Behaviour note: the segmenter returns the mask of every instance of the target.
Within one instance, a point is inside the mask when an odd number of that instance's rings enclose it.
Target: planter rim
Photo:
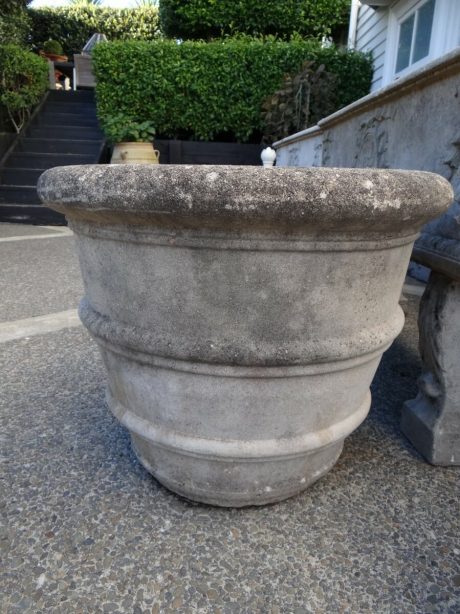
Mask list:
[[[121,145],[125,146],[128,145],[133,146],[138,146],[142,145],[143,146],[148,145],[152,146],[154,145],[154,141],[120,141],[112,144],[115,146],[116,145]]]
[[[43,173],[38,182],[38,192],[43,203],[74,218],[126,223],[184,220],[211,220],[220,225],[234,221],[241,225],[263,224],[333,230],[341,232],[380,232],[384,230],[397,234],[417,230],[423,223],[444,212],[453,199],[453,192],[449,183],[439,175],[421,171],[374,169],[315,168],[266,168],[255,166],[190,165],[84,165],[57,167]]]

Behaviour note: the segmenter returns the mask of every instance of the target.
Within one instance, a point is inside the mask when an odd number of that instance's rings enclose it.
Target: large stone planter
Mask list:
[[[438,175],[404,171],[201,166],[74,166],[50,169],[39,180],[39,192],[46,205],[64,213],[76,234],[85,290],[80,309],[81,319],[99,344],[108,374],[108,406],[129,430],[138,459],[160,482],[181,495],[211,504],[237,506],[274,502],[298,493],[325,474],[339,458],[345,438],[363,421],[370,407],[369,387],[383,351],[389,346],[404,324],[398,301],[415,236],[420,226],[446,209],[452,197],[450,185]]]

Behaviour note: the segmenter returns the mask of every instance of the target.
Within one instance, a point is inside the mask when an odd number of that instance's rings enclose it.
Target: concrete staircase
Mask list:
[[[101,161],[105,152],[105,140],[97,122],[94,92],[90,90],[79,91],[50,91],[43,105],[26,130],[18,138],[0,168],[0,222],[22,222],[32,224],[65,224],[64,216],[41,205],[36,190],[37,179],[44,170],[56,166],[97,163]]]

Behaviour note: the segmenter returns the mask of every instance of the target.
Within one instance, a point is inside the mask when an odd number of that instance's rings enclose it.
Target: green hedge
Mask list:
[[[115,9],[89,5],[81,5],[77,4],[58,8],[29,9],[32,22],[32,41],[35,47],[40,48],[46,40],[51,39],[59,41],[62,45],[66,54],[79,53],[92,34],[96,32],[105,34],[109,40],[151,40],[159,36],[158,13],[157,8],[152,6],[141,7],[134,9]]]
[[[42,58],[14,44],[0,45],[0,108],[3,116],[7,116],[15,132],[19,132],[30,115],[30,111],[41,99],[48,87],[49,79],[48,63]]]
[[[166,36],[184,39],[208,39],[228,34],[244,33],[253,36],[274,35],[287,40],[294,32],[304,37],[319,37],[330,34],[331,30],[340,25],[348,24],[350,0],[267,0],[263,2],[252,0],[170,0],[160,0],[160,18],[161,28]]]
[[[28,2],[27,0],[0,0],[0,44],[11,44],[26,45],[30,34],[31,24],[29,16],[26,9]]]
[[[96,91],[99,117],[103,126],[108,117],[122,113],[136,121],[151,120],[156,129],[157,137],[214,140],[258,141],[263,130],[261,112],[263,101],[280,87],[284,74],[297,72],[305,60],[314,60],[316,66],[324,64],[326,70],[335,74],[334,110],[340,108],[369,92],[372,74],[371,58],[360,53],[320,47],[317,42],[296,40],[289,43],[238,38],[212,42],[186,42],[179,44],[170,40],[161,40],[154,42],[117,42],[98,45],[93,54],[97,85]]]

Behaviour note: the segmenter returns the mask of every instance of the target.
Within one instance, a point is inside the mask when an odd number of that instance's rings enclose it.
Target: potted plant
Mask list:
[[[40,52],[40,55],[49,59],[54,62],[67,62],[69,57],[63,54],[63,48],[60,42],[56,40],[50,39],[43,44],[43,48]]]
[[[159,151],[153,148],[153,142],[155,131],[152,122],[147,120],[140,122],[130,118],[122,113],[106,117],[102,123],[102,127],[105,134],[109,141],[114,144],[111,164],[159,164]]]

